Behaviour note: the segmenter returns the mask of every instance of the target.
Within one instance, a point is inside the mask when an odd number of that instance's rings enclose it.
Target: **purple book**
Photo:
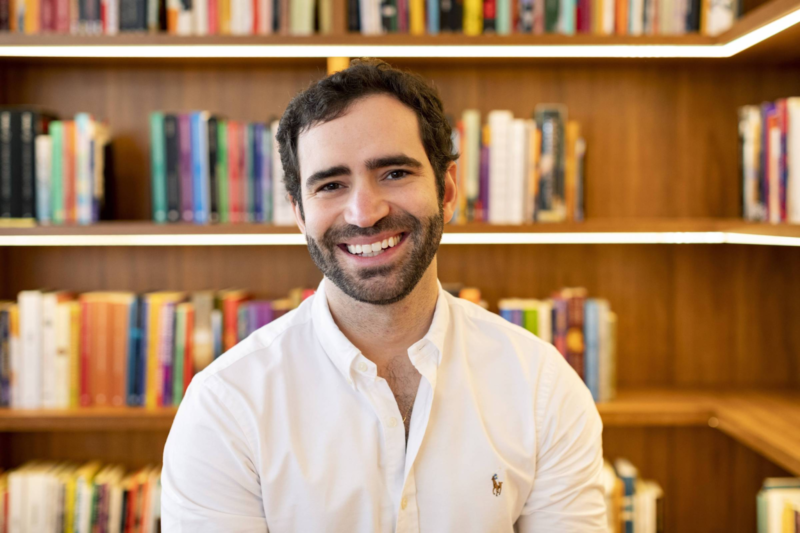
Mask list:
[[[161,344],[162,386],[163,393],[161,406],[167,406],[172,405],[172,374],[174,350],[175,304],[172,302],[166,302],[162,310],[161,341]]]
[[[476,221],[489,221],[489,215],[488,211],[489,201],[489,166],[490,150],[488,146],[482,146],[480,156],[479,183],[479,199],[481,207],[481,211],[480,214],[476,213]]]
[[[178,114],[178,120],[180,156],[179,160],[181,207],[182,215],[181,220],[189,222],[193,221],[194,212],[192,164],[190,114]]]

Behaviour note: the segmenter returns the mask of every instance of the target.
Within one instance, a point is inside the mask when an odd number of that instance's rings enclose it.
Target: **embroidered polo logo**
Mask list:
[[[493,486],[493,495],[498,496],[500,496],[503,482],[498,482],[497,479],[498,477],[496,473],[492,478]]]

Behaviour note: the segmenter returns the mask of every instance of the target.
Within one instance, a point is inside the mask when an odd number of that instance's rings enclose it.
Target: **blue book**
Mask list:
[[[208,223],[209,219],[210,198],[209,183],[209,173],[208,166],[209,162],[208,149],[208,124],[209,112],[191,112],[190,118],[192,180],[194,211],[194,222],[201,224]]]
[[[142,296],[140,309],[141,313],[140,328],[141,335],[137,355],[137,363],[135,379],[136,405],[143,406],[145,402],[145,393],[147,366],[147,348],[149,340],[148,335],[148,327],[149,305],[146,298]]]
[[[599,402],[599,307],[598,302],[594,299],[586,299],[584,305],[584,340],[585,344],[584,365],[584,376],[586,384],[590,391],[595,402]]]
[[[437,35],[440,30],[440,4],[439,0],[426,0],[427,13],[427,20],[428,26],[427,33],[431,35]]]
[[[10,374],[9,370],[10,356],[10,319],[8,310],[0,310],[0,407],[10,407]]]
[[[253,193],[254,211],[254,221],[259,222],[264,222],[263,195],[263,180],[262,180],[264,161],[263,152],[263,141],[265,124],[257,123],[254,126],[253,153],[253,179],[254,189]]]
[[[635,492],[636,480],[638,476],[638,470],[627,459],[619,458],[613,463],[618,477],[622,480],[624,488],[623,497],[622,521],[623,523],[623,533],[634,533],[634,516]]]
[[[140,354],[139,349],[139,342],[141,337],[139,305],[140,298],[136,297],[132,303],[129,312],[129,345],[128,354],[126,382],[126,399],[127,405],[132,406],[138,405],[136,391],[136,370]]]

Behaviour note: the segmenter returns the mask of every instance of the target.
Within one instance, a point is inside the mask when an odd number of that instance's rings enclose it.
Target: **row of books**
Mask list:
[[[155,533],[160,530],[161,505],[161,467],[149,466],[129,473],[123,466],[92,461],[82,464],[67,462],[31,461],[18,468],[0,473],[0,532],[17,533],[64,532],[81,533]]]
[[[596,402],[612,401],[616,394],[617,318],[607,300],[588,297],[586,288],[565,288],[554,293],[551,298],[543,300],[531,299],[503,299],[498,302],[499,314],[511,322],[528,330],[541,339],[554,345],[585,382]]]
[[[584,219],[584,195],[586,143],[580,135],[580,126],[577,121],[569,120],[567,107],[559,104],[538,104],[531,119],[515,118],[511,111],[495,110],[488,113],[486,124],[481,125],[480,111],[472,109],[465,110],[453,129],[453,146],[461,154],[457,163],[457,179],[459,190],[459,206],[453,220],[457,223],[480,221],[498,224],[520,224],[534,222],[548,222],[579,221]]]
[[[762,487],[757,496],[757,513],[758,533],[800,533],[800,478],[767,478],[763,483]]]
[[[222,291],[172,292],[153,292],[140,295],[123,291],[88,292],[77,295],[64,291],[21,291],[16,302],[0,302],[0,406],[27,409],[47,408],[54,409],[95,406],[135,406],[158,407],[179,404],[194,374],[256,330],[295,307],[314,291],[293,290],[288,298],[277,300],[252,300],[248,291],[231,289]]]
[[[108,126],[93,119],[88,113],[77,113],[72,120],[57,120],[54,114],[34,109],[16,108],[0,108],[0,218],[10,222],[68,223],[87,224],[98,220],[104,207],[106,172],[106,162],[110,138]]]
[[[800,223],[800,98],[795,97],[754,105],[739,107],[740,168],[743,188],[743,214],[745,219],[755,221]]]
[[[619,458],[612,462],[604,459],[601,482],[604,489],[609,533],[663,533],[664,526],[663,490],[657,482],[640,479],[637,468],[629,461],[623,458]]]
[[[350,31],[371,34],[400,32],[415,35],[455,32],[467,35],[478,35],[486,33],[509,34],[542,34],[546,33],[612,35],[677,35],[694,32],[715,36],[727,30],[741,14],[741,0],[348,0],[348,26]]]
[[[257,122],[248,123],[224,119],[205,111],[196,112],[175,114],[157,112],[150,114],[152,195],[153,217],[154,222],[191,222],[202,224],[212,222],[263,222],[281,225],[295,225],[295,220],[283,181],[283,171],[274,134],[279,126],[276,119],[269,124]]]
[[[314,33],[330,33],[332,26],[332,0],[211,0],[1,0],[0,5],[0,30],[30,34],[47,33],[66,33],[86,35],[113,35],[123,32],[162,32],[179,35],[265,35],[274,33],[298,35],[306,35]]]

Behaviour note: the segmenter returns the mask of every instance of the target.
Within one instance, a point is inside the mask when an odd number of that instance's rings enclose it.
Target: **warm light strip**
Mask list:
[[[780,18],[754,30],[724,45],[726,53],[726,57],[732,56],[765,40],[779,33],[800,22],[800,9],[799,9]]]
[[[450,233],[443,235],[442,244],[718,244],[724,242],[724,234],[720,232],[586,232],[582,233]]]
[[[762,235],[735,233],[726,233],[725,242],[731,244],[759,245],[778,246],[800,246],[800,238],[794,237],[789,237]]]
[[[0,246],[54,246],[58,247],[73,246],[242,246],[265,245],[306,245],[304,235],[297,233],[290,234],[238,234],[146,235],[46,235],[20,236],[0,236]]]

